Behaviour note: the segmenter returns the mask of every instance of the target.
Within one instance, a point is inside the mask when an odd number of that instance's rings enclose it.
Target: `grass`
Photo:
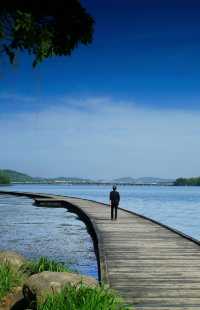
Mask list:
[[[88,287],[82,284],[80,284],[75,286],[69,285],[63,288],[63,289],[60,293],[52,294],[48,295],[44,303],[37,305],[37,310],[127,310],[127,307],[123,306],[122,299],[117,296],[114,292],[107,288],[99,286],[95,288]]]
[[[0,301],[1,301],[3,297],[7,294],[15,287],[22,284],[23,280],[28,276],[44,271],[63,272],[72,272],[69,267],[65,267],[64,264],[56,262],[45,257],[41,257],[38,261],[28,261],[22,265],[19,271],[15,270],[8,262],[2,263],[0,265]]]
[[[82,282],[77,285],[68,285],[63,288],[60,293],[56,293],[47,295],[44,302],[37,305],[37,310],[127,310],[128,308],[123,305],[123,301],[116,293],[104,286],[91,287],[85,286]],[[25,277],[39,272],[46,271],[54,271],[58,272],[67,271],[72,271],[67,267],[62,264],[51,260],[45,257],[41,257],[38,261],[34,262],[33,261],[25,263],[21,268],[20,271],[17,271],[10,266],[9,263],[4,263],[0,264],[0,301],[7,294],[15,287],[20,285],[24,282]]]
[[[23,272],[29,275],[32,275],[41,272],[45,271],[60,272],[72,272],[69,267],[64,266],[64,264],[63,263],[59,263],[49,259],[46,257],[42,257],[37,261],[29,261],[22,265],[21,270]]]
[[[12,290],[12,288],[22,284],[23,279],[23,275],[12,268],[9,264],[10,263],[1,263],[0,266],[0,300],[2,300],[2,298]]]

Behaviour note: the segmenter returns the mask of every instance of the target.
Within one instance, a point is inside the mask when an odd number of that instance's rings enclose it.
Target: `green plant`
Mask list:
[[[32,275],[41,272],[45,271],[60,272],[69,272],[71,271],[69,267],[64,266],[64,264],[63,263],[59,263],[49,259],[46,257],[42,257],[37,261],[29,261],[22,265],[21,270],[23,272],[29,275]]]
[[[38,305],[37,310],[124,310],[129,309],[123,306],[122,299],[117,296],[114,292],[104,286],[100,287],[100,286],[94,288],[88,287],[80,283],[80,284],[75,286],[71,285],[66,285],[60,293],[53,294],[49,294],[46,298],[45,302]]]
[[[10,184],[10,179],[8,175],[4,172],[0,170],[0,184]]]
[[[23,280],[23,278],[22,274],[11,267],[9,263],[1,263],[0,266],[0,300],[8,293],[10,292],[12,288],[17,286],[21,284]]]
[[[190,178],[177,178],[174,183],[175,186],[200,186],[200,177],[194,177]]]
[[[15,63],[16,55],[18,51],[25,51],[34,56],[33,67],[45,59],[55,56],[69,56],[75,49],[78,45],[82,44],[86,45],[90,44],[92,40],[94,23],[93,19],[87,12],[78,0],[36,1],[6,0],[0,0],[0,56],[5,55],[7,56],[11,63]]]

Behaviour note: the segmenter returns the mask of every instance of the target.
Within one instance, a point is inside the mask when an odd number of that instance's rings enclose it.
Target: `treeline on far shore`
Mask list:
[[[26,183],[35,184],[65,184],[62,182],[57,182],[56,183],[54,179],[35,179],[15,171],[9,170],[4,170],[0,169],[0,185],[6,185],[10,184],[14,182],[15,183],[28,184]],[[186,178],[180,177],[170,183],[166,183],[166,184],[162,183],[152,184],[142,183],[144,184],[123,183],[117,183],[120,185],[154,185],[161,186],[159,185],[178,186],[200,186],[200,177],[196,177]],[[88,183],[86,179],[80,179],[74,178],[76,179],[71,180],[67,182],[65,183],[76,184],[86,184],[105,185],[110,183],[96,182],[89,182]],[[20,177],[18,181],[17,176],[21,176]]]
[[[5,185],[3,184],[7,185],[5,184],[10,184],[11,182],[11,181],[8,175],[7,176],[4,172],[0,171],[0,184],[1,184]]]
[[[200,186],[200,177],[194,177],[190,178],[177,178],[174,183],[175,186]]]

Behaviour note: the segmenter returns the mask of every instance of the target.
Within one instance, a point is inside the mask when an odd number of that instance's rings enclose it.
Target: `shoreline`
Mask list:
[[[114,184],[112,183],[80,183],[82,182],[78,183],[60,182],[13,182],[9,184],[0,184],[0,186],[4,186],[21,185],[59,185],[72,185],[70,186],[77,185],[92,185],[103,186],[111,186]],[[163,187],[173,186],[180,187],[180,185],[168,184],[150,184],[152,183],[147,184],[141,183],[142,184],[124,183],[113,183],[116,184],[118,186],[159,186],[157,187],[165,186]],[[186,184],[185,186],[187,186]]]

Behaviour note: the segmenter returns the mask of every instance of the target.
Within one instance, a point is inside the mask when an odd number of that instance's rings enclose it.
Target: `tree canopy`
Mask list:
[[[6,174],[2,171],[0,169],[0,184],[9,184],[10,183],[10,179],[7,174]]]
[[[19,51],[28,51],[29,54],[34,55],[33,67],[45,59],[54,56],[66,56],[71,54],[74,49],[80,44],[86,45],[92,42],[94,20],[78,0],[35,1],[19,0],[0,0],[0,55],[7,55],[11,63],[15,62],[16,52]]]
[[[175,180],[174,185],[179,186],[200,186],[200,177],[193,177],[191,178],[179,178]]]

